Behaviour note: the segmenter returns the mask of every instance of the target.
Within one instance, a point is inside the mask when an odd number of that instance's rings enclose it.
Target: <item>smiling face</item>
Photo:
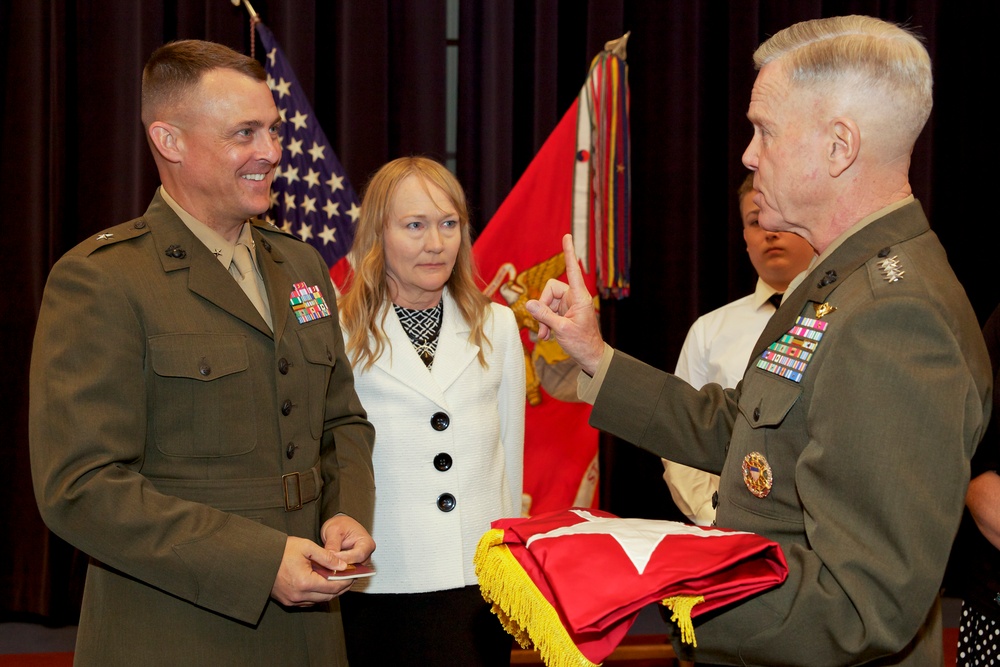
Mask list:
[[[270,188],[275,166],[279,163],[281,154],[279,139],[280,118],[269,89],[265,83],[231,69],[213,69],[204,74],[195,89],[191,92],[173,124],[177,129],[177,147],[180,157],[172,196],[185,210],[203,223],[219,230],[234,230],[247,219],[265,212],[270,206]]]
[[[396,189],[384,231],[384,250],[387,281],[391,300],[395,305],[413,309],[424,309],[434,307],[440,299],[444,287],[452,273],[462,240],[460,219],[453,203],[442,188],[412,174],[401,181]]]
[[[815,254],[813,248],[800,236],[794,233],[766,231],[758,223],[759,208],[754,200],[757,193],[753,189],[741,197],[740,207],[743,224],[743,234],[750,260],[761,279],[772,288],[783,293],[793,278],[806,269]]]
[[[758,194],[754,201],[760,209],[759,222],[763,229],[777,231],[795,231],[810,241],[813,227],[824,222],[823,206],[830,198],[827,190],[829,177],[828,165],[825,160],[824,103],[818,95],[806,88],[793,86],[784,72],[781,59],[763,66],[755,82],[747,115],[754,127],[754,135],[743,156],[743,164],[755,172],[754,187]]]

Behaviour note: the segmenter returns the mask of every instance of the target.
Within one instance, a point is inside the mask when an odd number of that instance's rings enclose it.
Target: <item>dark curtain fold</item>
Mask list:
[[[631,29],[628,53],[631,87],[633,194],[632,297],[602,304],[602,323],[609,342],[661,368],[671,370],[688,327],[697,316],[751,291],[754,278],[743,244],[734,193],[745,172],[739,160],[751,133],[745,114],[754,77],[750,54],[763,39],[797,20],[848,13],[866,13],[913,26],[925,36],[935,65],[935,111],[914,152],[911,180],[981,318],[996,305],[989,223],[978,217],[995,178],[986,166],[992,117],[985,80],[993,61],[993,30],[1000,12],[996,3],[935,0],[532,0],[459,0],[457,173],[466,188],[477,228],[484,226],[576,95],[603,43]],[[46,531],[34,504],[28,461],[27,388],[32,335],[45,277],[55,259],[85,237],[142,213],[158,182],[139,121],[139,75],[149,52],[176,37],[212,39],[249,53],[251,36],[245,11],[228,0],[0,0],[0,199],[7,207],[7,241],[0,245],[0,270],[4,284],[0,329],[10,362],[0,393],[6,460],[0,481],[0,615],[36,614],[56,623],[74,620],[85,558]],[[253,5],[277,37],[357,191],[383,162],[406,153],[446,157],[445,0],[255,0]],[[608,441],[602,451],[602,502],[607,509],[626,516],[669,517],[671,506],[656,459],[626,444]]]

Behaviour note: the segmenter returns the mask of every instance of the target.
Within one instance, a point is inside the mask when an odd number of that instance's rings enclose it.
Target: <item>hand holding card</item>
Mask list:
[[[330,581],[346,580],[373,576],[376,572],[372,567],[360,564],[348,564],[345,569],[335,571],[313,563],[313,569]]]

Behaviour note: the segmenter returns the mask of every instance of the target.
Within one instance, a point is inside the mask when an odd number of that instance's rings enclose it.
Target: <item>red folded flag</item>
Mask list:
[[[482,592],[509,631],[523,647],[537,646],[546,666],[597,665],[611,654],[633,623],[641,607],[659,600],[672,609],[685,641],[695,643],[690,619],[779,585],[787,575],[786,562],[778,544],[751,533],[693,526],[675,522],[620,518],[599,510],[578,508],[542,514],[528,519],[506,519],[496,521],[480,542],[475,559]]]

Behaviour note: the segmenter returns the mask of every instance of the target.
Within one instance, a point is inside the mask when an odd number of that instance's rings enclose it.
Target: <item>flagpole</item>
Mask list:
[[[231,4],[235,7],[237,7],[242,3],[249,14],[250,18],[250,58],[256,58],[255,51],[255,26],[262,21],[248,0],[231,0]]]
[[[237,7],[241,4],[243,4],[250,16],[252,23],[258,20],[258,16],[256,12],[248,0],[231,0],[231,4],[235,7]]]

